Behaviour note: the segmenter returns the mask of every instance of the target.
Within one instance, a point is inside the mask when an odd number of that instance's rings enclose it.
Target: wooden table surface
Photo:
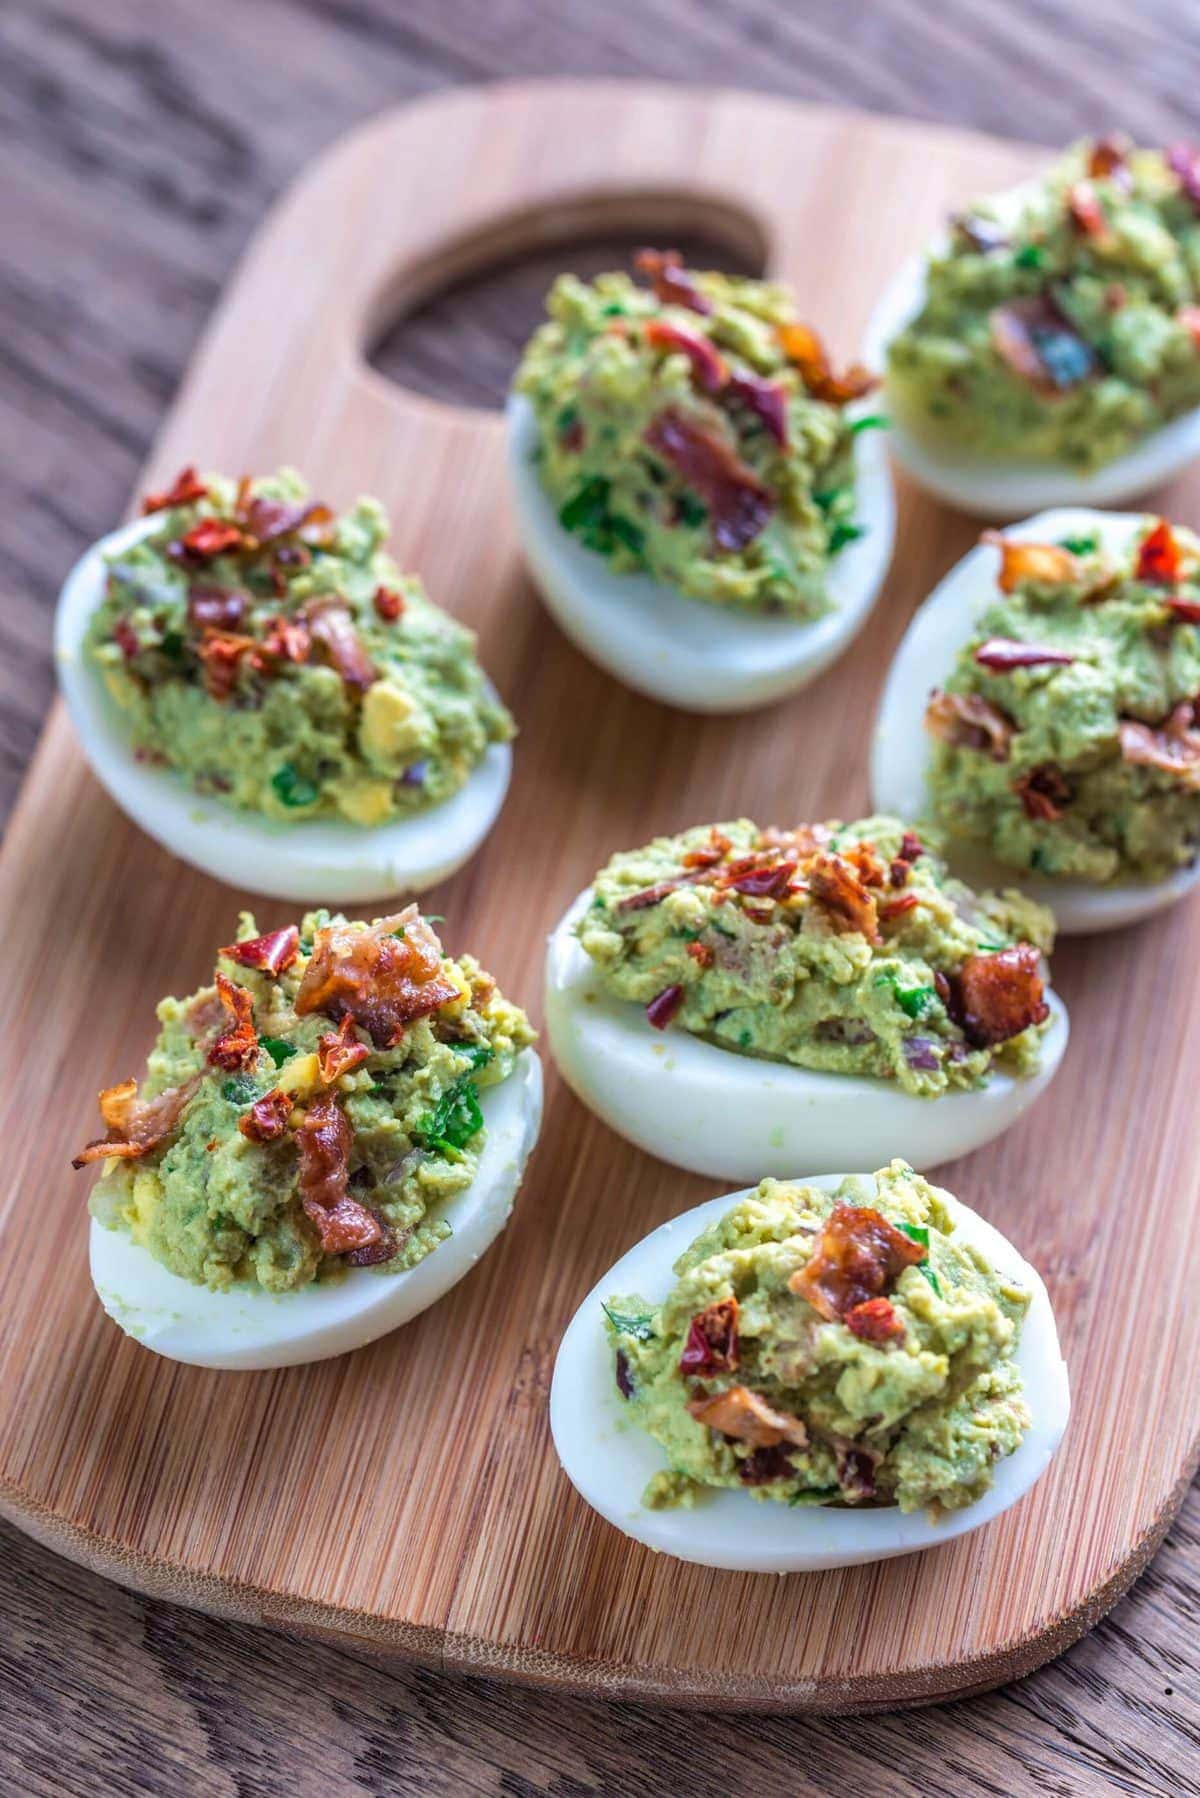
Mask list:
[[[1150,142],[1194,133],[1200,9],[1174,0],[881,0],[726,0],[204,0],[4,0],[0,7],[0,110],[5,146],[0,311],[0,816],[7,816],[50,696],[50,613],[60,579],[76,553],[117,519],[206,315],[263,207],[320,147],[379,107],[450,83],[535,74],[643,75],[728,83],[986,129],[1056,145],[1085,130],[1122,126]],[[509,1798],[800,1793],[977,1794],[1199,1793],[1200,1502],[1195,1490],[1147,1575],[1087,1639],[1017,1687],[931,1711],[825,1722],[698,1716],[571,1700],[394,1666],[151,1603],[86,1574],[8,1529],[0,1530],[0,1791],[27,1794],[499,1793]],[[483,404],[498,399],[546,271],[523,269],[428,308],[380,347],[379,366],[410,385]]]

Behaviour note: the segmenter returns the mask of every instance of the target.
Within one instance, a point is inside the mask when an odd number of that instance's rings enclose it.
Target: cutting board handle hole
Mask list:
[[[679,191],[632,190],[575,196],[547,206],[508,213],[444,243],[422,259],[396,271],[370,307],[364,349],[371,367],[402,388],[461,408],[500,409],[525,341],[543,317],[543,298],[556,275],[569,271],[588,278],[609,269],[631,268],[634,251],[645,244],[680,249],[688,265],[759,277],[767,266],[771,246],[764,225],[742,204],[722,196]]]

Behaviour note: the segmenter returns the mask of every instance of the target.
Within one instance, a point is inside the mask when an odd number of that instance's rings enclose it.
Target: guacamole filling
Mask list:
[[[319,911],[284,929],[260,936],[251,915],[242,913],[237,940],[220,951],[214,982],[184,1000],[168,997],[158,1007],[160,1031],[141,1085],[130,1079],[99,1096],[106,1136],[86,1146],[74,1164],[105,1163],[89,1208],[102,1225],[127,1231],[174,1274],[217,1290],[245,1280],[275,1294],[291,1291],[358,1265],[396,1272],[412,1268],[452,1233],[444,1207],[474,1179],[485,1139],[479,1091],[505,1079],[533,1037],[528,1021],[470,956],[450,959],[415,905],[367,926]]]
[[[1094,469],[1131,450],[1144,436],[1200,402],[1200,153],[1185,146],[1168,152],[1131,148],[1119,139],[1105,138],[1076,145],[1043,180],[979,202],[951,221],[948,243],[929,258],[922,309],[888,347],[888,395],[893,414],[918,436],[996,457],[1064,464],[1081,471]]]
[[[992,538],[1001,552],[998,598],[983,614],[942,689],[933,691],[925,724],[935,741],[928,788],[934,815],[948,836],[984,846],[1004,863],[1043,875],[1104,883],[1118,878],[1162,879],[1194,861],[1200,839],[1200,737],[1196,712],[1200,678],[1200,540],[1164,521],[1151,520],[1123,554],[1106,552],[1089,536],[1051,545]]]
[[[848,1177],[834,1193],[768,1179],[697,1238],[674,1265],[675,1283],[660,1306],[633,1295],[616,1295],[603,1306],[617,1384],[632,1420],[663,1446],[669,1466],[650,1481],[642,1501],[652,1508],[694,1504],[707,1487],[739,1489],[791,1505],[898,1505],[901,1511],[961,1509],[987,1492],[996,1462],[1015,1451],[1031,1421],[1014,1352],[1030,1295],[1004,1278],[979,1251],[961,1241],[941,1195],[900,1160],[872,1177]]]
[[[862,368],[835,375],[818,337],[796,314],[789,292],[776,284],[685,270],[674,252],[644,251],[637,260],[645,287],[621,272],[602,275],[590,284],[566,274],[555,283],[547,302],[548,319],[526,349],[515,384],[532,406],[538,429],[537,467],[562,525],[621,572],[641,571],[693,598],[741,610],[814,618],[829,610],[828,576],[831,560],[864,529],[855,519],[854,432],[879,418],[848,419],[845,408],[874,384]]]
[[[104,598],[89,627],[87,645],[123,718],[138,760],[171,766],[196,790],[276,820],[331,816],[371,827],[439,805],[460,790],[491,744],[513,736],[512,719],[490,689],[476,659],[474,635],[430,602],[416,577],[401,575],[384,548],[389,522],[377,501],[364,498],[340,518],[310,498],[294,471],[237,483],[187,469],[167,492],[146,497],[143,510],[154,519],[147,536],[108,556]]]
[[[1048,1015],[1041,958],[1053,942],[1051,914],[1015,892],[977,895],[950,877],[929,843],[895,819],[878,817],[861,821],[765,830],[745,819],[693,830],[614,857],[598,875],[576,933],[609,995],[644,1006],[650,1026],[682,1028],[726,1050],[813,1069],[886,1079],[918,1098],[984,1086],[994,1068],[1023,1076],[1036,1070]]]

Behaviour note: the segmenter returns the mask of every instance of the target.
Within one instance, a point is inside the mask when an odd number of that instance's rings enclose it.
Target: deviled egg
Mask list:
[[[870,612],[890,560],[895,523],[892,490],[876,414],[863,400],[873,381],[860,367],[836,375],[816,332],[798,319],[789,292],[779,285],[685,270],[674,253],[644,252],[638,259],[647,287],[618,272],[589,283],[563,275],[548,296],[549,317],[526,349],[508,406],[508,453],[522,544],[547,604],[567,635],[598,664],[638,691],[700,713],[738,711],[778,698],[811,680],[849,645]]]
[[[1062,1437],[1069,1413],[1069,1387],[1048,1295],[1039,1276],[993,1226],[897,1160],[870,1177],[818,1176],[716,1198],[660,1226],[622,1258],[589,1294],[564,1335],[551,1388],[551,1426],[562,1467],[586,1501],[615,1526],[650,1548],[707,1566],[772,1573],[801,1572],[876,1560],[939,1545],[985,1524],[1014,1504],[1042,1475]]]
[[[363,498],[341,518],[311,499],[294,472],[239,483],[187,469],[167,492],[146,497],[143,518],[103,539],[80,560],[63,587],[56,618],[55,649],[59,680],[81,743],[99,779],[132,819],[173,853],[231,884],[287,899],[357,903],[427,887],[451,874],[480,846],[499,813],[510,775],[513,722],[478,665],[472,634],[430,602],[416,578],[401,575],[384,549],[388,520],[377,502]]]
[[[141,1087],[131,1078],[99,1096],[106,1135],[86,1146],[73,1165],[104,1164],[90,1200],[92,1277],[104,1308],[126,1333],[168,1358],[216,1368],[267,1368],[323,1359],[369,1343],[426,1308],[467,1272],[506,1224],[540,1121],[543,1082],[528,1020],[469,955],[451,960],[415,906],[367,925],[319,912],[264,936],[244,913],[236,940],[219,951],[214,985],[158,1005],[160,1031]]]
[[[1200,880],[1200,735],[1194,710],[1200,690],[1200,541],[1190,532],[1153,518],[1076,509],[1048,511],[986,538],[951,571],[918,612],[893,662],[881,701],[872,754],[874,804],[934,820],[953,865],[975,883],[1015,878],[1032,897],[1053,910],[1060,931],[1093,932],[1129,924],[1177,900]]]
[[[1074,146],[1043,178],[970,205],[923,257],[907,263],[880,302],[868,331],[866,353],[872,366],[887,366],[886,397],[894,453],[922,485],[952,504],[996,520],[1055,505],[1107,505],[1130,500],[1175,473],[1200,453],[1200,152],[1184,145],[1163,153],[1104,137]]]
[[[575,1093],[617,1131],[653,1155],[699,1173],[745,1180],[825,1161],[865,1173],[899,1148],[914,1165],[931,1167],[986,1143],[1014,1122],[1047,1086],[1061,1059],[1069,1033],[1065,1009],[1046,984],[1043,956],[1053,939],[1050,915],[1015,892],[978,895],[951,879],[928,842],[892,817],[766,831],[747,820],[696,828],[614,857],[570,908],[548,942],[546,1026],[559,1067]]]

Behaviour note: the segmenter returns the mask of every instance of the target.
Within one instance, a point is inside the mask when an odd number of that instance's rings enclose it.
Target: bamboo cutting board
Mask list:
[[[1008,1233],[1048,1280],[1073,1378],[1076,1408],[1062,1452],[1035,1492],[988,1529],[934,1553],[842,1572],[777,1579],[706,1571],[656,1558],[591,1515],[556,1468],[545,1406],[556,1341],[580,1298],[632,1240],[714,1191],[622,1144],[551,1078],[545,1130],[509,1229],[473,1273],[429,1313],[368,1350],[310,1368],[235,1376],[166,1364],[120,1335],[93,1299],[86,1268],[85,1183],[67,1159],[93,1129],[95,1090],[143,1064],[158,996],[200,983],[243,898],[183,868],[124,821],[99,790],[56,706],[3,850],[0,908],[10,987],[2,1105],[8,1179],[0,1222],[0,1510],[47,1544],[134,1587],[208,1610],[467,1669],[596,1693],[768,1708],[851,1710],[961,1695],[1021,1674],[1075,1640],[1141,1570],[1176,1510],[1200,1443],[1197,1128],[1188,1032],[1195,1008],[1200,909],[1186,904],[1138,930],[1063,946],[1054,981],[1072,1009],[1073,1043],[1052,1093],[1003,1140],[940,1176]],[[460,92],[388,114],[334,147],[273,210],[219,310],[145,473],[156,484],[188,460],[237,472],[293,460],[335,504],[371,490],[389,505],[400,562],[421,570],[434,597],[480,629],[483,659],[521,723],[513,790],[481,855],[434,896],[451,949],[470,947],[537,1016],[544,934],[608,853],[691,823],[745,811],[768,823],[864,810],[869,724],[882,675],[913,607],[974,537],[975,527],[905,490],[893,576],[863,637],[816,688],[756,717],[697,720],[631,695],[582,660],[546,620],[520,567],[506,505],[499,419],[405,394],[367,367],[363,351],[388,322],[449,282],[504,258],[616,229],[662,243],[700,231],[790,280],[840,356],[852,353],[879,285],[954,203],[1025,174],[1040,158],[1027,148],[742,96],[635,85],[565,83]],[[1195,523],[1200,477],[1193,474],[1161,502]],[[259,905],[263,927],[285,921],[285,907]]]

